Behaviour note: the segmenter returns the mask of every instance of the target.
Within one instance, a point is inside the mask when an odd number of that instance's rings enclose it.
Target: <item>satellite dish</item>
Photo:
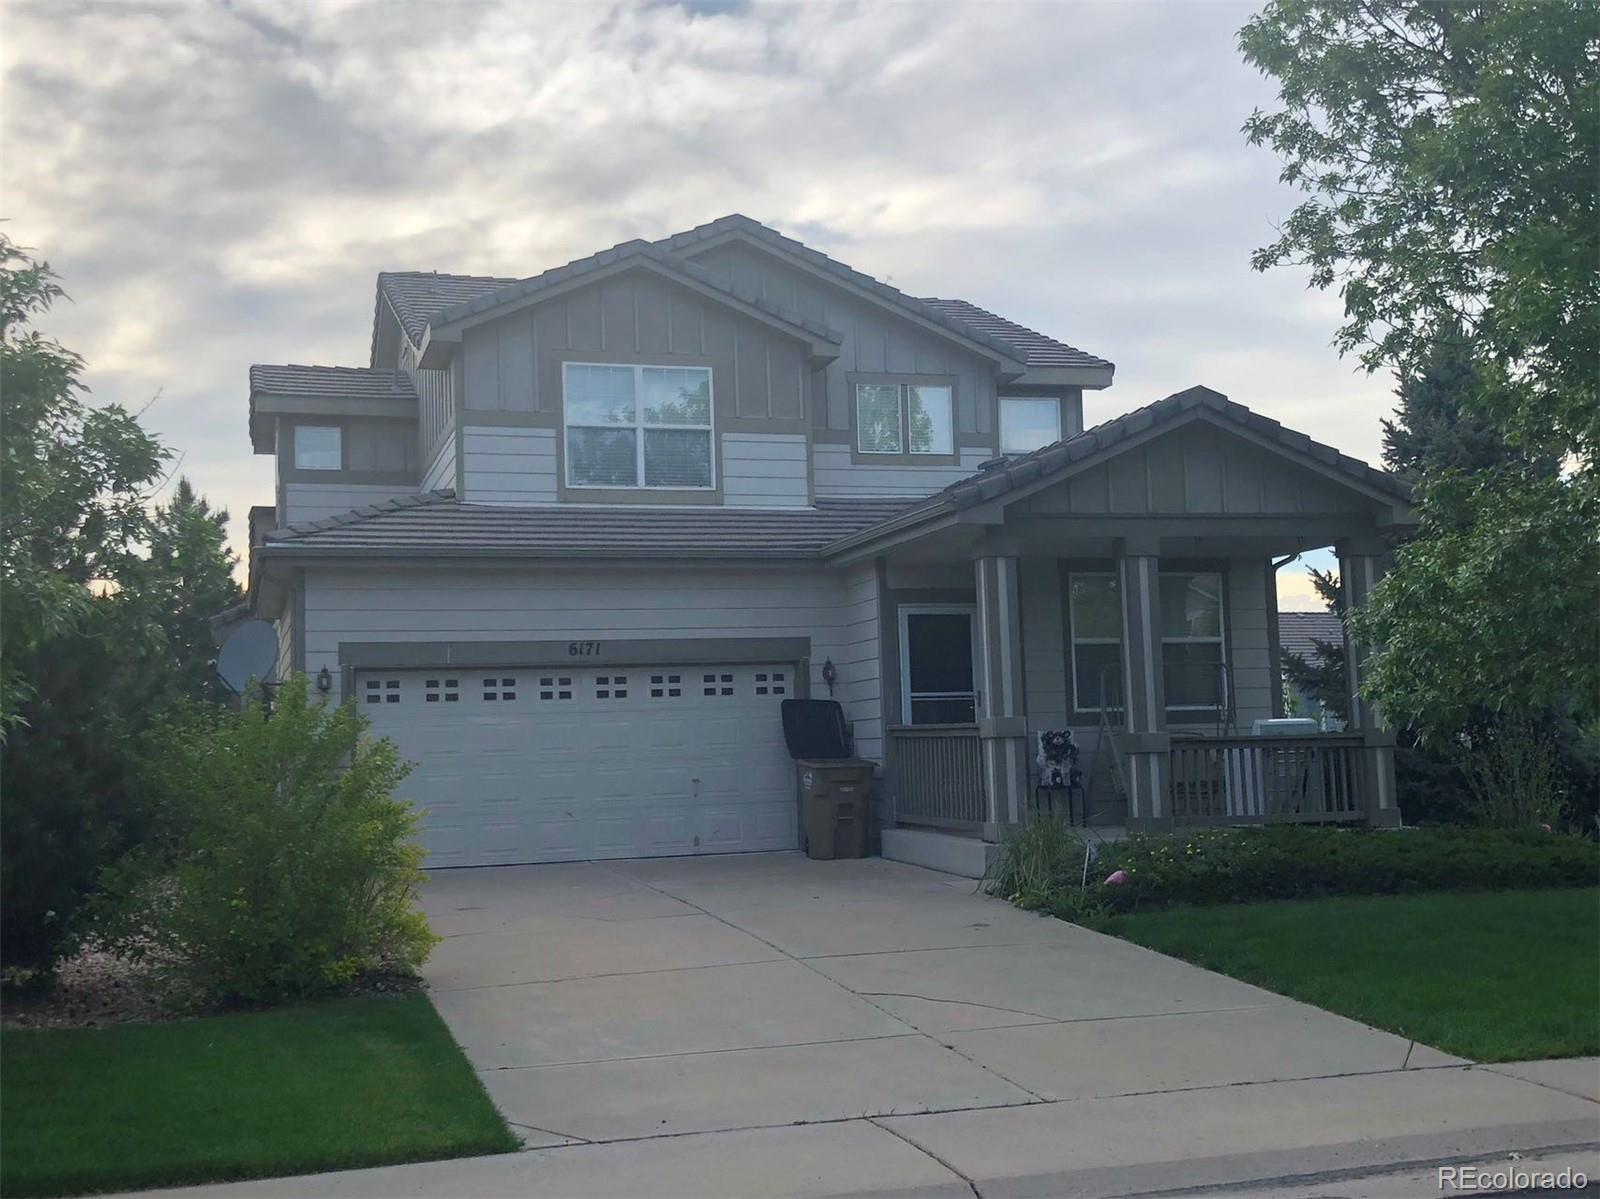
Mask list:
[[[268,621],[252,620],[238,624],[218,651],[215,670],[220,680],[235,694],[242,694],[251,679],[262,681],[270,679],[275,669],[279,651],[279,644],[276,630]]]

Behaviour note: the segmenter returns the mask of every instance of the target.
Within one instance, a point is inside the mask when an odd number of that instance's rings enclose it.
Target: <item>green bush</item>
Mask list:
[[[158,847],[137,852],[108,874],[96,931],[112,951],[149,962],[159,976],[209,1002],[269,1002],[334,990],[369,972],[413,970],[437,942],[416,904],[423,852],[415,842],[416,815],[409,804],[390,795],[408,771],[391,742],[362,737],[366,723],[352,704],[333,709],[311,700],[303,675],[279,688],[270,713],[262,703],[165,731],[162,739]]]
[[[1201,905],[1264,900],[1456,890],[1491,890],[1594,885],[1600,878],[1600,846],[1589,840],[1559,833],[1457,828],[1382,830],[1282,826],[1201,830],[1172,834],[1135,834],[1126,840],[1101,845],[1083,887],[1083,846],[1039,819],[1008,840],[988,884],[991,891],[1023,906],[1073,919],[1183,904]],[[1105,880],[1120,869],[1127,880],[1110,886]]]

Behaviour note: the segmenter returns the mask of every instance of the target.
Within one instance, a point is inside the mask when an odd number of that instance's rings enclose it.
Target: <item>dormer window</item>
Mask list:
[[[712,440],[712,374],[710,368],[568,363],[564,369],[566,483],[572,488],[709,490],[714,486]]]
[[[954,453],[953,389],[948,385],[875,382],[856,382],[855,387],[857,452],[862,454],[950,456]]]
[[[337,471],[342,469],[342,429],[338,426],[301,424],[294,428],[294,466],[299,470]]]

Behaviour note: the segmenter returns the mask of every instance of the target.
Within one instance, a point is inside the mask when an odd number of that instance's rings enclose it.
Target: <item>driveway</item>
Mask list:
[[[1600,1175],[1600,1066],[1594,1059],[1481,1067],[1145,950],[978,895],[970,882],[882,860],[818,862],[783,854],[436,872],[425,891],[427,911],[444,939],[425,970],[434,1002],[528,1150],[514,1154],[195,1188],[187,1199],[388,1199],[393,1196],[572,1197],[896,1196],[902,1199],[1165,1195],[1201,1188],[1210,1196],[1437,1196],[1434,1163],[1567,1164]]]
[[[1350,1144],[1553,1119],[1573,1119],[1588,1135],[1542,1145],[1594,1140],[1596,1105],[1563,1090],[1476,1069],[1427,1047],[977,893],[972,882],[879,859],[815,863],[795,853],[450,871],[433,875],[424,899],[435,929],[445,937],[425,971],[434,1002],[501,1109],[535,1148],[606,1142],[645,1142],[629,1151],[650,1160],[647,1138],[673,1137],[671,1160],[693,1160],[693,1147],[736,1143],[810,1136],[816,1161],[840,1154],[908,1171],[896,1187],[972,1179],[1049,1178],[1195,1156],[1261,1155],[1314,1145],[1334,1153]]]

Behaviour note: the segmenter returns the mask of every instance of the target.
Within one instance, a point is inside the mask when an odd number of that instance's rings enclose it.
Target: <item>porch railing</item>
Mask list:
[[[1265,822],[1336,822],[1365,820],[1368,807],[1363,743],[1361,736],[1326,734],[1308,737],[1243,736],[1172,740],[1169,790],[1172,816],[1177,824],[1235,824]]]
[[[888,763],[895,818],[900,823],[969,830],[981,829],[986,813],[981,750],[976,724],[949,724],[943,725],[891,726],[888,730]]]

